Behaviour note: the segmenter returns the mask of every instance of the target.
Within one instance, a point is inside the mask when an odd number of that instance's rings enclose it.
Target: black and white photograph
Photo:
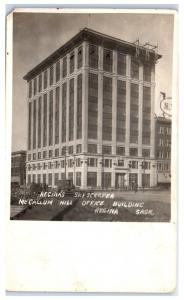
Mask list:
[[[174,15],[162,13],[86,13],[53,13],[13,12],[13,82],[11,174],[10,220],[21,220],[71,221],[140,222],[171,222],[171,208],[172,174],[171,170],[172,122],[172,103],[177,100],[172,98],[173,50]]]

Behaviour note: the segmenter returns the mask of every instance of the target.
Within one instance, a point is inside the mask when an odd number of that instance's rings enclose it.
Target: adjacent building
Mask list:
[[[157,163],[157,184],[160,185],[164,186],[169,186],[171,182],[171,120],[164,117],[156,117],[155,122],[155,152]]]
[[[28,110],[28,142],[26,183],[37,182],[46,183],[52,186],[56,186],[59,179],[71,178],[75,186],[83,189],[92,187],[99,188],[111,187],[122,188],[131,187],[136,184],[140,187],[152,187],[157,184],[155,148],[155,120],[154,116],[155,86],[155,65],[160,56],[152,49],[105,35],[101,33],[85,28],[24,76],[28,86],[27,102]]]
[[[17,185],[21,186],[26,184],[26,151],[22,150],[20,151],[12,152],[11,159],[11,184],[13,185]]]

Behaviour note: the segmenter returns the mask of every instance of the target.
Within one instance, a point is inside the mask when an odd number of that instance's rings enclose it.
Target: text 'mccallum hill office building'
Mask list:
[[[155,120],[154,116],[155,86],[155,65],[160,56],[150,44],[140,45],[139,41],[131,43],[96,32],[90,29],[85,28],[29,72],[24,77],[28,84],[28,142],[26,180],[27,184],[34,182],[46,183],[51,186],[57,186],[58,180],[66,178],[72,179],[75,186],[82,189],[89,188],[130,188],[136,183],[138,187],[154,187],[157,183],[155,152]]]

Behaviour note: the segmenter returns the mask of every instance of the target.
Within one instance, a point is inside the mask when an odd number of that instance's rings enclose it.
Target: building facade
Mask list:
[[[60,48],[24,76],[27,81],[28,87],[27,103],[28,107],[28,142],[26,183],[37,182],[46,183],[52,186],[57,186],[58,180],[71,177],[75,186],[83,189],[92,187],[99,188],[127,188],[136,183],[139,187],[146,186],[155,186],[157,182],[155,152],[155,127],[154,110],[155,76],[155,63],[161,56],[156,54],[153,50],[114,38],[85,28]]]
[[[166,186],[170,185],[171,181],[171,120],[164,117],[156,117],[155,122],[155,153],[157,161],[157,184],[160,185],[166,185]]]
[[[17,185],[21,186],[26,184],[26,151],[22,151],[24,150],[20,151],[12,152],[11,159],[11,184],[13,185]]]

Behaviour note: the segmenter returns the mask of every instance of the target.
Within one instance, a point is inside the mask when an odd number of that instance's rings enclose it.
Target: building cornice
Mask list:
[[[119,51],[125,54],[129,54],[135,56],[136,54],[136,44],[128,42],[96,31],[86,28],[82,30],[68,41],[49,56],[27,73],[22,79],[29,81],[30,80],[44,70],[61,58],[74,48],[80,45],[80,42],[87,41],[96,45],[102,46],[109,49]],[[146,48],[140,45],[139,50],[139,60],[144,61],[146,60]],[[153,50],[149,50],[150,58],[149,63],[155,63],[155,53]],[[161,55],[157,55],[157,59],[161,58]]]

